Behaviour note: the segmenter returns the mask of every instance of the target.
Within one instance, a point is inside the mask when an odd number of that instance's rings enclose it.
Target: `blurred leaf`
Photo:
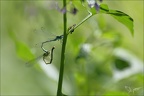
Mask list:
[[[23,43],[19,41],[17,41],[15,42],[16,46],[16,50],[18,51],[16,51],[18,56],[23,59],[26,60],[30,60],[30,58],[33,59],[31,58],[35,58],[35,57],[31,52],[29,48],[27,47],[28,46]]]
[[[113,30],[108,30],[110,31],[107,31],[102,34],[102,38],[108,41],[110,41],[110,44],[111,42],[114,46],[115,47],[116,47],[120,45],[122,41],[122,37],[121,36],[117,31]]]
[[[24,60],[29,60],[35,58],[35,57],[31,52],[27,45],[26,45],[22,42],[17,39],[14,33],[15,32],[10,31],[9,34],[10,38],[11,37],[15,44],[16,48],[16,52],[18,56],[19,57]]]
[[[93,15],[97,13],[95,7],[91,7],[93,8],[89,8],[91,9],[89,10]]]
[[[102,96],[111,96],[109,95],[114,96],[129,96],[128,93],[124,92],[116,91],[112,91],[114,92],[108,92]]]
[[[121,23],[127,27],[130,31],[133,36],[134,33],[133,26],[134,28],[133,23],[133,19],[128,15],[123,12],[116,10],[110,10],[106,4],[101,4],[100,7],[100,13],[110,14],[112,16]]]
[[[129,61],[128,63],[127,61],[120,58],[116,58],[114,62],[115,62],[115,66],[118,70],[122,70],[126,68],[130,67]]]

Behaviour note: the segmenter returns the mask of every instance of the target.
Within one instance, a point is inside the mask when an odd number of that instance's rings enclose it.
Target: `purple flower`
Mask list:
[[[58,3],[56,3],[56,10],[57,10],[63,14],[65,14],[67,11],[65,7],[64,8],[60,8],[58,5]]]
[[[61,9],[60,12],[64,14],[68,11],[66,9],[65,7]]]
[[[77,14],[78,10],[78,9],[74,7],[74,8],[71,9],[71,13],[75,15]]]
[[[98,11],[99,11],[100,8],[98,4],[96,3],[95,2],[94,6],[97,12]]]

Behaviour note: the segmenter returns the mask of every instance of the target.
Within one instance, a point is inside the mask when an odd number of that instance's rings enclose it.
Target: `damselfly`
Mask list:
[[[41,47],[44,52],[48,52],[47,51],[43,46],[44,44],[48,42],[57,41],[63,39],[63,35],[59,35],[61,36],[56,36],[54,39],[50,40],[49,40],[42,42]]]
[[[45,43],[46,43],[54,41],[58,41],[62,39],[63,39],[64,35],[59,35],[61,36],[57,36],[53,39],[45,41],[41,43],[41,47],[44,52],[47,52],[47,50],[43,47]],[[72,34],[73,31],[74,33],[74,29],[76,25],[76,24],[73,25],[68,28],[68,33],[67,36],[70,32]],[[43,28],[42,29],[43,31]]]
[[[56,47],[51,47],[53,48],[49,51],[45,50],[44,54],[38,57],[31,60],[26,63],[26,66],[32,66],[36,60],[41,59],[39,58],[43,58],[43,60],[45,63],[46,64],[51,64],[53,60],[53,52],[55,48]]]

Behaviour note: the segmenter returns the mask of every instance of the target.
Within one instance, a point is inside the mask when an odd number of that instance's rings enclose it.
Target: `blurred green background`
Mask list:
[[[102,4],[103,3],[107,4],[110,9],[119,10],[131,16],[134,20],[134,36],[132,36],[128,29],[109,15],[101,14],[94,16],[88,20],[74,31],[74,33],[69,35],[66,50],[66,55],[63,86],[63,93],[70,95],[92,95],[109,96],[107,95],[116,96],[116,95],[123,96],[128,96],[135,95],[139,96],[144,94],[143,89],[144,80],[143,77],[143,64],[144,60],[143,55],[143,43],[144,12],[144,4],[143,0],[103,0]],[[57,48],[54,51],[54,59],[52,65],[45,65],[43,61],[33,62],[36,63],[40,63],[29,67],[25,66],[25,63],[43,53],[39,46],[40,42],[50,39],[56,35],[60,35],[63,34],[63,24],[62,13],[57,11],[55,7],[56,1],[48,0],[37,1],[37,0],[26,1],[18,0],[17,1],[13,0],[0,0],[1,8],[1,21],[0,19],[1,25],[1,54],[1,85],[1,96],[14,95],[41,95],[39,96],[46,95],[51,96],[56,95],[57,89],[59,68],[60,66],[60,58],[62,41],[58,41],[45,44],[45,47],[49,50],[54,46]],[[73,5],[78,9],[78,13],[74,15],[68,12],[68,27],[74,24],[77,24],[88,15],[88,13],[85,8],[81,5],[80,1],[75,1],[73,4],[69,2],[67,6],[69,11]],[[57,3],[61,9],[62,7],[62,1],[58,0]]]

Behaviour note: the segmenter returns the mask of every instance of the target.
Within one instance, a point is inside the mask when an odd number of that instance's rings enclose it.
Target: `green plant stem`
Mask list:
[[[60,69],[59,76],[58,87],[57,92],[57,96],[62,96],[63,94],[62,93],[62,89],[63,77],[64,69],[64,65],[65,61],[64,63],[65,59],[65,50],[67,39],[67,33],[66,35],[67,29],[67,14],[65,14],[67,13],[63,14],[63,20],[64,26],[63,24],[64,28],[64,34],[63,32],[64,36],[62,45],[61,56]],[[67,8],[66,7],[66,0],[63,0],[63,7]]]
[[[83,23],[92,16],[93,16],[91,12],[87,17],[84,18],[81,22],[77,24],[74,28],[75,29]]]
[[[64,34],[63,32],[64,36],[62,45],[61,56],[60,69],[59,76],[58,87],[57,92],[57,96],[63,96],[62,91],[63,76],[64,72],[64,65],[65,61],[64,63],[65,59],[65,51],[67,39],[67,37],[70,32],[70,30],[68,30],[67,29],[67,15],[66,12],[63,16],[64,28]],[[73,27],[75,28],[72,29],[76,30],[75,29],[87,20],[92,16],[93,16],[91,12],[88,16],[83,19],[80,23]],[[63,5],[66,9],[66,0],[63,0]],[[68,31],[68,35],[67,32],[67,31]]]

